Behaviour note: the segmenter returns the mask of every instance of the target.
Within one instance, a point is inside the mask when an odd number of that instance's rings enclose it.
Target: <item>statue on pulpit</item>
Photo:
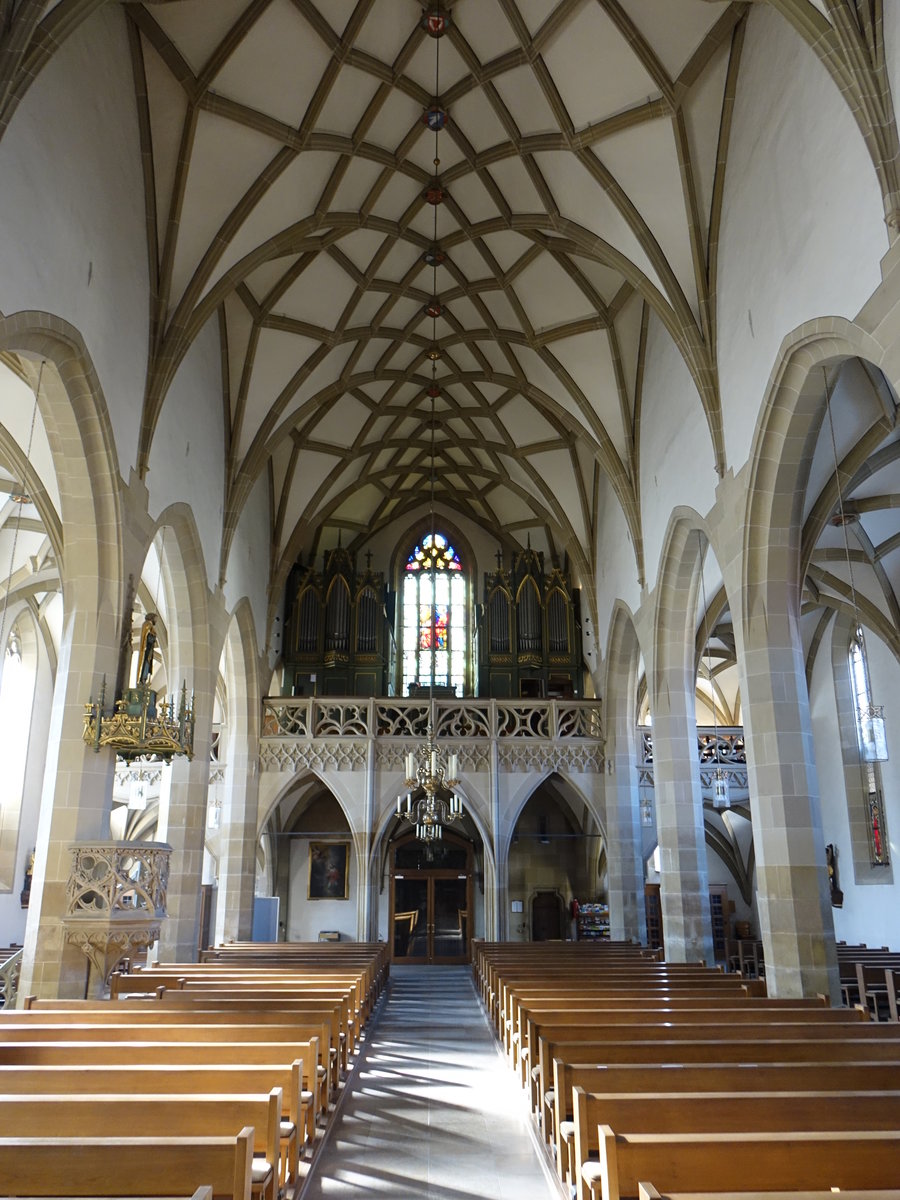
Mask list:
[[[156,614],[148,611],[142,626],[137,672],[136,685],[148,684],[152,673],[153,665],[154,650],[157,640],[156,623]]]

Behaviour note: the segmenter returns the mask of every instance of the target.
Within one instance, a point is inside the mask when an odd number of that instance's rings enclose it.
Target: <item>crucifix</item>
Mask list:
[[[503,559],[502,550],[499,548],[495,555],[497,562],[498,571],[502,569],[502,563]]]

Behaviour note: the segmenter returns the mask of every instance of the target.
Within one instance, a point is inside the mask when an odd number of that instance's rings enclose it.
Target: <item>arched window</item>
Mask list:
[[[851,686],[860,752],[863,762],[875,762],[887,759],[887,753],[882,710],[873,706],[862,630],[858,628],[850,643],[849,659]]]
[[[414,548],[406,561],[402,586],[402,696],[421,688],[453,688],[457,697],[465,693],[467,634],[467,582],[458,553],[446,535],[436,532],[427,534]]]
[[[870,863],[875,866],[887,865],[889,860],[878,762],[888,759],[882,708],[872,705],[868,666],[862,629],[857,627],[849,646],[849,662],[852,696],[866,796],[867,829]]]

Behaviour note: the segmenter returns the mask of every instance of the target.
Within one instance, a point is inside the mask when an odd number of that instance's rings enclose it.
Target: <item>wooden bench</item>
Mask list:
[[[544,1028],[539,1036],[537,1062],[531,1072],[531,1104],[533,1113],[540,1114],[545,1094],[553,1088],[553,1060],[558,1057],[565,1062],[594,1063],[669,1061],[697,1061],[704,1043],[714,1043],[721,1061],[737,1061],[732,1055],[762,1057],[771,1060],[802,1061],[814,1054],[819,1058],[834,1055],[859,1061],[895,1061],[900,1053],[900,1027],[859,1023],[851,1027],[830,1024],[822,1025],[774,1022],[766,1025],[743,1027],[737,1039],[727,1027],[636,1022],[633,1026],[591,1026],[581,1030]]]
[[[151,1137],[129,1138],[112,1137],[88,1138],[82,1137],[26,1138],[0,1137],[0,1179],[7,1195],[39,1197],[79,1196],[86,1197],[190,1194],[199,1179],[211,1180],[212,1195],[218,1200],[251,1200],[251,1187],[253,1130],[245,1127],[234,1137]]]
[[[777,1001],[768,1001],[757,1006],[750,1002],[730,1008],[705,1008],[701,1005],[684,1008],[670,1006],[653,1010],[642,1016],[640,1008],[573,1010],[563,1013],[540,1014],[540,1019],[526,1013],[526,1030],[519,1068],[523,1086],[527,1086],[527,1072],[537,1060],[539,1037],[551,1028],[558,1033],[568,1028],[589,1028],[593,1024],[630,1026],[633,1030],[636,1023],[646,1025],[668,1022],[682,1026],[709,1026],[713,1020],[722,1026],[740,1026],[742,1030],[774,1022],[812,1025],[820,1029],[832,1024],[852,1029],[866,1020],[865,1014],[857,1010],[831,1009],[823,1007],[804,1008],[782,1008]]]
[[[328,1098],[337,1088],[339,1062],[338,1051],[332,1040],[335,1028],[333,1011],[325,1016],[287,1006],[273,1008],[254,1006],[245,1013],[241,1007],[217,1005],[213,1007],[191,1005],[175,1008],[152,1002],[132,1000],[106,1001],[79,1001],[39,1000],[27,996],[24,1012],[35,1014],[34,1020],[60,1021],[60,1013],[77,1014],[78,1022],[170,1024],[195,1023],[202,1026],[227,1025],[242,1022],[249,1028],[267,1025],[292,1024],[299,1030],[314,1031],[319,1040],[319,1060],[326,1082],[320,1108],[324,1111]]]
[[[284,1108],[281,1119],[298,1130],[304,1127],[299,1106],[300,1084],[300,1059],[289,1067],[278,1064],[242,1065],[225,1064],[181,1066],[139,1063],[123,1066],[80,1064],[76,1071],[67,1065],[30,1066],[0,1066],[0,1095],[24,1096],[90,1094],[116,1094],[145,1096],[206,1094],[215,1096],[242,1093],[267,1093],[273,1088],[282,1088]],[[298,1155],[289,1141],[286,1150],[289,1171],[294,1175],[298,1170]]]
[[[316,1074],[316,1048],[314,1044],[242,1043],[161,1043],[154,1041],[106,1042],[7,1042],[0,1040],[0,1066],[64,1066],[75,1072],[86,1066],[147,1066],[167,1068],[176,1073],[186,1066],[273,1066],[278,1077],[269,1086],[280,1088],[284,1096],[283,1117],[286,1137],[291,1143],[291,1161],[294,1166],[299,1155],[300,1136],[311,1145],[315,1138],[315,1093],[304,1086],[304,1080]]]
[[[564,1123],[573,1119],[572,1090],[579,1085],[589,1091],[597,1086],[591,1072],[608,1067],[624,1065],[690,1065],[708,1063],[719,1065],[748,1063],[793,1063],[818,1065],[825,1058],[828,1062],[875,1063],[892,1062],[900,1075],[900,1042],[844,1041],[834,1040],[812,1045],[808,1042],[737,1040],[728,1042],[711,1039],[694,1041],[610,1043],[590,1057],[576,1058],[586,1047],[577,1044],[566,1057],[559,1056],[560,1043],[555,1044],[556,1054],[549,1070],[550,1087],[543,1092],[535,1112],[540,1115],[545,1142],[556,1146],[558,1169],[566,1160],[561,1144],[561,1131]]]
[[[635,1133],[704,1133],[738,1131],[797,1131],[808,1132],[861,1129],[900,1130],[900,1090],[858,1092],[854,1090],[709,1092],[595,1093],[578,1088],[575,1117],[558,1141],[561,1157],[557,1162],[561,1180],[574,1185],[585,1163],[599,1158],[597,1127],[605,1125]]]
[[[599,1128],[600,1161],[590,1165],[588,1186],[584,1196],[613,1200],[637,1196],[641,1179],[654,1178],[666,1190],[713,1192],[732,1191],[746,1179],[770,1190],[852,1188],[890,1188],[897,1180],[897,1164],[900,1160],[900,1131],[847,1130],[822,1132],[749,1132],[661,1134],[615,1133],[608,1125]]]
[[[189,1137],[232,1136],[235,1130],[252,1128],[254,1157],[252,1174],[253,1192],[276,1200],[280,1184],[294,1186],[300,1183],[297,1163],[280,1162],[280,1130],[282,1110],[282,1090],[274,1087],[268,1094],[194,1095],[137,1096],[118,1094],[88,1094],[24,1096],[0,1094],[0,1128],[8,1138],[42,1138],[52,1131],[53,1137],[101,1137],[113,1130],[140,1131],[141,1137]]]
[[[826,1191],[746,1191],[718,1192],[715,1200],[834,1200],[834,1192],[830,1189]],[[638,1196],[639,1200],[710,1200],[709,1193],[668,1192],[663,1195],[652,1184],[643,1182],[639,1184]],[[900,1190],[889,1189],[851,1190],[843,1189],[840,1194],[842,1200],[900,1200]]]
[[[602,1109],[596,1106],[593,1097],[597,1095],[613,1095],[679,1093],[702,1093],[710,1096],[715,1093],[787,1092],[797,1094],[810,1091],[853,1092],[890,1092],[897,1087],[898,1073],[895,1064],[748,1064],[706,1065],[622,1066],[587,1069],[573,1089],[574,1174],[580,1200],[589,1200],[590,1190],[584,1168],[592,1159],[592,1150],[603,1158],[603,1147],[595,1141],[597,1126],[602,1123]],[[639,1177],[659,1179],[668,1188],[667,1178],[648,1168]],[[807,1185],[812,1187],[833,1185],[822,1182]],[[634,1187],[627,1195],[637,1195],[637,1181]],[[891,1181],[881,1181],[874,1186],[888,1186]],[[794,1183],[772,1184],[791,1188]],[[849,1187],[860,1181],[850,1181]]]

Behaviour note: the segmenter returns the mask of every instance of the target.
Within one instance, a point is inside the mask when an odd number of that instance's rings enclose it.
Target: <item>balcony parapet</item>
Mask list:
[[[0,1010],[6,1009],[10,1010],[16,1007],[17,996],[23,958],[23,951],[20,947],[0,965]]]
[[[746,790],[748,785],[747,759],[743,727],[729,727],[697,726],[697,743],[701,785],[704,790],[712,790],[716,770],[724,770],[729,779],[729,785],[737,791]],[[654,765],[652,729],[642,726],[638,728],[641,749],[638,770],[640,783],[654,787]]]
[[[162,921],[166,916],[167,890],[171,846],[161,842],[97,841],[71,845],[72,867],[67,886],[65,915],[63,921],[66,941],[81,950],[95,969],[89,989],[95,997],[101,995],[111,972],[126,957],[134,957],[158,940]]]
[[[142,915],[157,919],[165,918],[169,862],[173,847],[163,842],[97,841],[71,845],[72,867],[67,886],[67,917],[133,916]]]
[[[509,770],[562,769],[581,771],[603,769],[602,705],[597,701],[551,701],[372,699],[298,697],[265,699],[260,757],[262,770],[290,770],[302,766],[324,769],[366,770],[370,743],[375,742],[376,762],[383,770],[402,769],[410,739],[423,740],[431,721],[436,737],[458,753],[463,771],[487,770],[493,743],[497,743],[501,765]]]

